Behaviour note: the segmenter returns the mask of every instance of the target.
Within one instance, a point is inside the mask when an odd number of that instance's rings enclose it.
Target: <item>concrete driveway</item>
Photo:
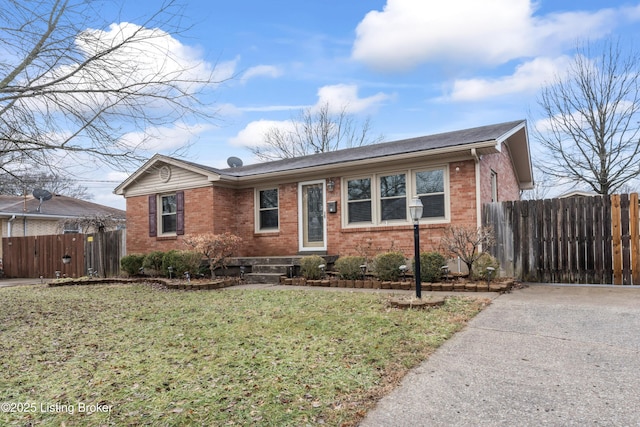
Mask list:
[[[640,288],[533,285],[497,298],[464,329],[441,347],[435,354],[406,376],[400,387],[382,400],[360,425],[364,427],[473,426],[640,426]]]

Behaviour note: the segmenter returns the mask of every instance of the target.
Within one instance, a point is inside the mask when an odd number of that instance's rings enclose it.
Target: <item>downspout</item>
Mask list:
[[[7,237],[10,238],[12,237],[12,222],[15,220],[16,216],[17,215],[12,215],[12,216],[7,222]]]
[[[475,176],[476,186],[475,184],[476,192],[476,215],[477,225],[478,230],[482,226],[481,213],[482,215],[481,198],[481,192],[480,169],[480,157],[477,153],[476,148],[471,148],[471,154],[474,159],[475,163]]]

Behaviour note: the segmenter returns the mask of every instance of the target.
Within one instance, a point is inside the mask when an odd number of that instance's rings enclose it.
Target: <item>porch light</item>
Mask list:
[[[333,179],[331,178],[330,177],[327,183],[327,188],[329,192],[333,192],[335,187],[335,183]]]
[[[423,205],[421,201],[418,197],[414,197],[409,204],[410,215],[414,223],[414,258],[415,272],[416,294],[416,298],[421,298],[421,282],[420,259],[419,229],[419,221],[422,216],[423,210]]]

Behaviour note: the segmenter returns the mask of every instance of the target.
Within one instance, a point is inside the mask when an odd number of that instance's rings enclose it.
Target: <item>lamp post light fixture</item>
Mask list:
[[[367,270],[367,266],[366,264],[362,264],[361,266],[360,264],[360,269],[362,273],[362,280],[365,280],[366,270]]]
[[[167,268],[169,275],[169,279],[172,279],[173,268],[174,267],[171,266],[167,267]]]
[[[403,282],[406,281],[406,272],[408,269],[408,268],[405,264],[399,266],[399,271],[400,269],[403,278]]]
[[[420,259],[419,229],[419,221],[422,216],[423,210],[423,206],[422,202],[418,197],[414,197],[409,204],[410,215],[414,223],[414,256],[416,292],[416,298],[421,298],[421,282]]]
[[[321,264],[317,267],[321,270],[321,278],[324,279],[325,277],[325,270],[326,266],[325,264]]]

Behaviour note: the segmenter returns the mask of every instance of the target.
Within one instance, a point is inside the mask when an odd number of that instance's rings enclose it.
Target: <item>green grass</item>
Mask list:
[[[375,294],[314,291],[239,291],[165,292],[143,285],[102,285],[49,288],[39,285],[0,289],[0,402],[10,402],[17,411],[23,403],[30,412],[0,413],[0,425],[23,425],[67,426],[102,425],[132,426],[233,425],[248,426],[353,425],[411,368],[423,360],[481,309],[486,301],[457,298],[448,300],[441,308],[426,310],[390,309],[385,303],[387,296]],[[79,412],[80,404],[112,406],[109,412]]]

